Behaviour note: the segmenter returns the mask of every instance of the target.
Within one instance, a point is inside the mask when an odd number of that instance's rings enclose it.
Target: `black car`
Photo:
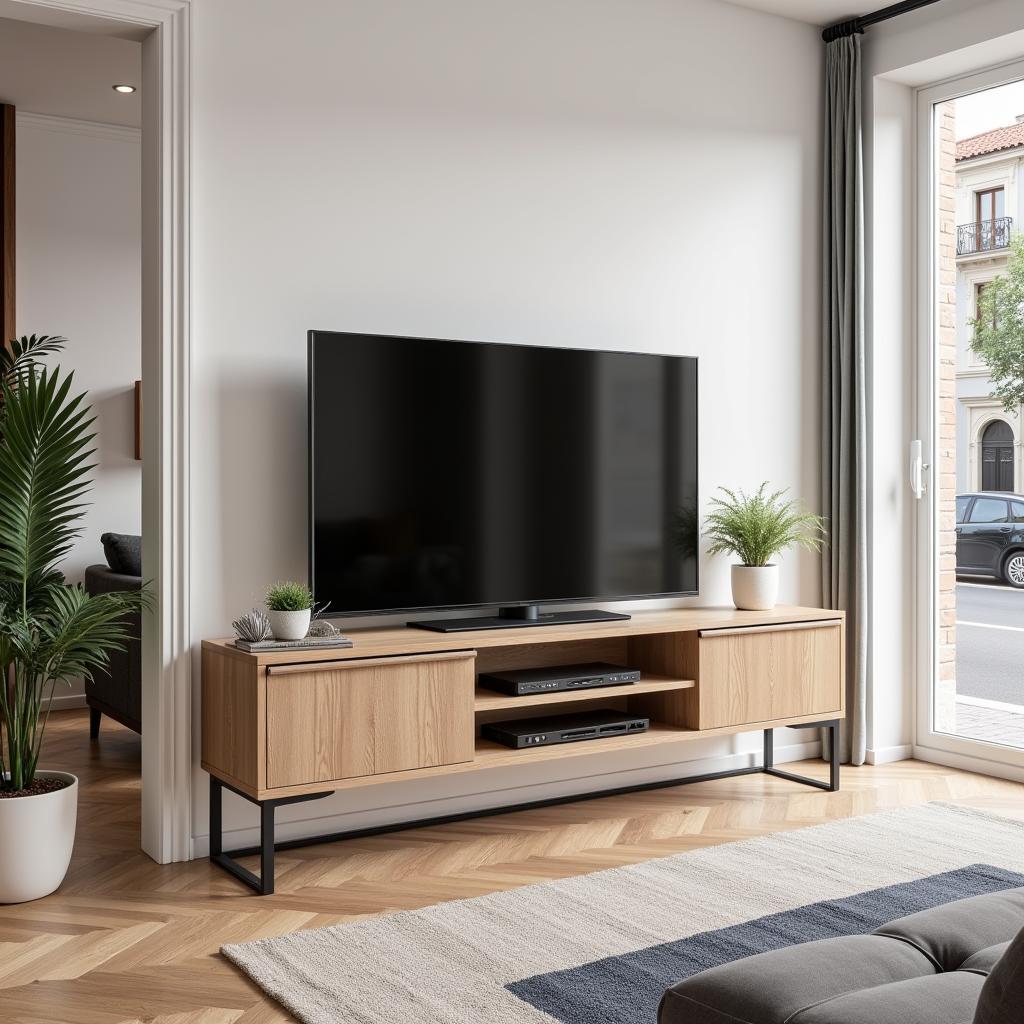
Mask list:
[[[1024,589],[1024,495],[1001,492],[977,492],[956,496],[956,570],[958,574],[975,574],[992,576],[1003,579],[1011,586]]]

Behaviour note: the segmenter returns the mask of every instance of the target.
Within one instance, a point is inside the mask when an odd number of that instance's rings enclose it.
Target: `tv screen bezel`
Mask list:
[[[700,430],[700,386],[699,357],[646,351],[539,345],[447,338],[436,338],[402,335],[386,335],[367,332],[309,329],[307,333],[307,486],[308,580],[310,590],[316,599],[315,563],[314,466],[315,441],[314,420],[314,344],[316,336],[323,336],[433,342],[473,345],[490,345],[523,348],[656,357],[692,361],[694,369],[694,395],[696,407],[694,437],[697,471],[696,475],[695,498],[698,510],[700,506],[699,444]],[[323,610],[323,617],[343,619],[373,616],[399,615],[493,608],[524,608],[533,606],[672,599],[698,597],[700,592],[700,556],[698,543],[695,571],[695,586],[693,590],[629,594],[614,594],[553,598],[540,598],[479,603],[390,607],[374,609],[333,611],[329,606]]]

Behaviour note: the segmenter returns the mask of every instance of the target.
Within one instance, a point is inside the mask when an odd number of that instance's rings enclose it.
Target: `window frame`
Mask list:
[[[987,280],[975,283],[974,305],[975,321],[981,321],[981,311],[980,304],[983,291],[994,283],[994,279]],[[998,326],[998,319],[993,311],[991,327],[994,331]]]
[[[1005,185],[999,185],[975,191],[975,204],[976,224],[980,225],[988,221],[993,222],[1005,214]],[[982,217],[982,205],[984,197],[989,197],[992,215],[991,217]],[[997,214],[995,196],[998,194],[1002,195],[1004,213],[1001,215]]]

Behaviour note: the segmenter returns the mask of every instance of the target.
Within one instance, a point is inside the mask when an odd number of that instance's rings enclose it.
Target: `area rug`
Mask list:
[[[836,935],[870,931],[889,920],[959,898],[1024,885],[1024,823],[952,805],[935,803],[838,821],[480,897],[223,948],[224,955],[306,1024],[654,1024],[658,999],[668,985],[707,967],[780,946]]]

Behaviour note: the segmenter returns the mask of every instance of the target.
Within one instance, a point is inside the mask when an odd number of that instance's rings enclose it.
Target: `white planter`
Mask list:
[[[30,796],[0,798],[0,904],[25,902],[38,899],[55,891],[64,879],[72,856],[77,818],[78,779],[71,774],[57,771],[37,771],[37,777],[66,779],[70,784],[57,791]]]
[[[777,600],[779,581],[778,565],[770,565],[759,567],[732,565],[731,570],[731,580],[733,600],[736,607],[742,610],[768,610],[774,607]]]
[[[299,640],[305,637],[309,629],[311,618],[311,609],[307,609],[299,611],[267,611],[271,627],[275,640]]]

